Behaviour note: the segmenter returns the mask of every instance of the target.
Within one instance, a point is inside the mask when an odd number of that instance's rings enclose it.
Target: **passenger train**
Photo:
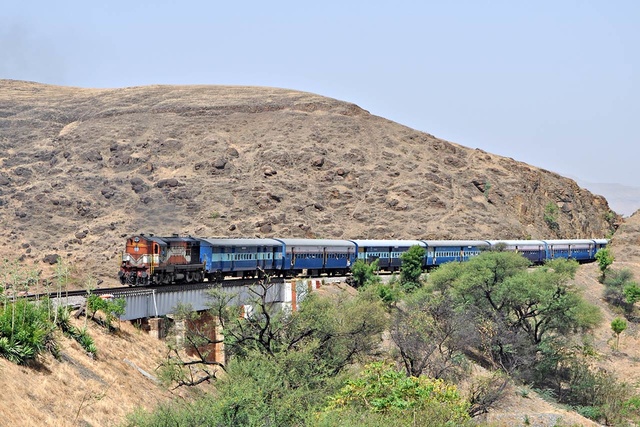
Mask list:
[[[204,280],[220,282],[226,277],[260,277],[264,275],[290,277],[300,275],[346,275],[355,261],[359,259],[369,262],[378,260],[380,270],[389,272],[398,271],[401,266],[401,255],[411,247],[416,245],[426,249],[422,267],[428,269],[448,262],[465,261],[484,250],[499,249],[518,252],[534,264],[540,264],[553,258],[565,258],[585,262],[594,261],[596,252],[608,244],[607,239],[555,240],[336,240],[322,239],[240,238],[216,239],[174,236],[170,237],[158,237],[140,234],[127,239],[119,273],[121,283],[136,286],[189,283],[196,283]]]

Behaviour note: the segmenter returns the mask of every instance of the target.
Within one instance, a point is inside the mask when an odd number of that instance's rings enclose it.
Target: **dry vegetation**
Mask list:
[[[84,426],[88,425],[99,426],[117,425],[134,407],[152,408],[160,402],[178,397],[154,383],[125,361],[129,361],[150,374],[154,374],[158,362],[164,355],[164,344],[124,321],[116,334],[107,334],[103,328],[90,323],[89,330],[98,348],[98,355],[95,360],[89,357],[75,341],[61,337],[62,359],[57,361],[50,355],[43,356],[40,363],[33,366],[18,366],[0,358],[0,386],[4,391],[0,406],[2,425],[25,426]]]

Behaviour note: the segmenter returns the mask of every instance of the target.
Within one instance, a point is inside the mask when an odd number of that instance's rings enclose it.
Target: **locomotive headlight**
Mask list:
[[[135,236],[133,240],[134,240],[134,242],[138,243],[140,241],[139,237]]]

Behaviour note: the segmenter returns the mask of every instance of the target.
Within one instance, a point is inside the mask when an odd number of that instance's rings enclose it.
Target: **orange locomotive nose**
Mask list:
[[[128,284],[134,286],[143,286],[148,284],[149,276],[149,272],[153,266],[153,260],[152,251],[154,243],[141,236],[135,236],[127,240],[125,250],[122,255],[122,259],[121,268],[119,274],[120,280],[122,284]]]

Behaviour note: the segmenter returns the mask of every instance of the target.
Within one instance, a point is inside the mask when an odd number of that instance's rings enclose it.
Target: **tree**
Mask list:
[[[392,311],[390,335],[397,348],[401,360],[407,374],[411,376],[418,376],[425,374],[433,378],[453,379],[461,372],[463,359],[462,354],[464,334],[469,322],[464,313],[456,312],[450,298],[446,295],[434,294],[425,290],[419,290],[408,298],[409,299]]]
[[[620,307],[625,311],[626,315],[630,315],[633,308],[634,299],[633,290],[635,284],[632,282],[633,278],[633,272],[629,269],[625,268],[620,270],[614,269],[609,269],[603,282],[605,287],[603,293],[604,299],[610,304],[616,307]],[[629,288],[629,295],[624,291]]]
[[[617,317],[611,322],[611,326],[612,330],[616,336],[616,350],[620,349],[619,348],[619,339],[620,335],[623,331],[627,329],[627,322],[623,319],[619,317]]]
[[[332,298],[309,293],[296,312],[286,312],[276,303],[270,302],[268,297],[273,285],[267,277],[249,288],[255,297],[246,303],[252,307],[251,313],[242,314],[238,308],[233,306],[235,296],[216,290],[211,293],[211,307],[208,314],[222,326],[227,360],[245,359],[260,354],[268,358],[281,358],[294,353],[308,353],[313,359],[319,371],[307,372],[311,376],[325,375],[334,376],[360,358],[378,351],[382,331],[385,327],[385,313],[380,299],[370,292],[363,292],[353,297],[345,292]],[[198,354],[188,363],[179,356],[179,348],[174,345],[163,363],[164,377],[181,385],[193,385],[215,378],[215,372],[209,369],[206,354]],[[185,334],[185,344],[196,347],[218,343],[196,329]],[[182,316],[190,320],[195,315],[183,310]],[[216,362],[215,365],[227,369],[226,364]]]
[[[485,252],[465,263],[445,264],[431,274],[429,283],[434,289],[451,295],[456,309],[470,313],[474,320],[471,324],[477,332],[477,340],[467,343],[486,354],[496,366],[511,371],[537,363],[535,355],[540,345],[548,338],[570,334],[576,331],[591,328],[601,320],[598,308],[587,303],[569,282],[575,273],[578,263],[559,258],[531,271],[526,270],[529,262],[519,254],[510,252]]]
[[[402,263],[401,268],[400,283],[403,289],[409,293],[422,286],[420,279],[424,262],[425,249],[417,245],[411,247],[405,252],[401,254],[400,258]]]
[[[613,254],[609,248],[605,247],[600,249],[595,255],[597,261],[601,272],[601,281],[604,281],[607,270],[609,266],[613,263],[615,259]]]
[[[351,269],[353,282],[354,287],[359,288],[372,283],[376,283],[380,281],[379,276],[377,276],[377,272],[379,268],[379,262],[377,259],[370,263],[370,264],[363,260],[359,259],[352,265]]]
[[[639,301],[640,301],[640,286],[635,282],[628,282],[624,287],[623,291],[625,296],[626,302],[632,305]]]

